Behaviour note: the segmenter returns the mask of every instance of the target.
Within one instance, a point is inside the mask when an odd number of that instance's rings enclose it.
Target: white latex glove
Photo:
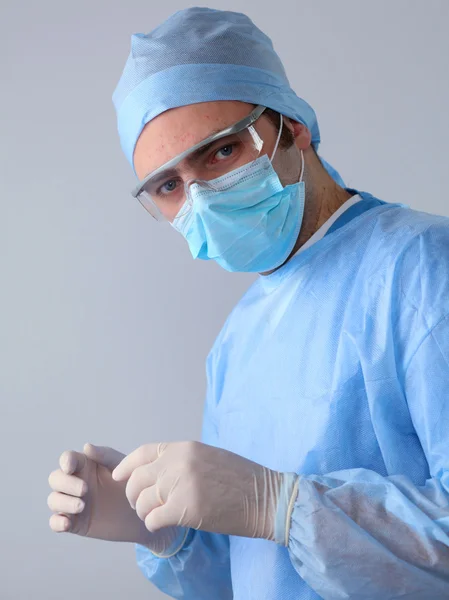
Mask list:
[[[83,453],[67,451],[60,456],[60,469],[50,474],[49,483],[53,491],[48,498],[48,504],[53,513],[50,519],[50,528],[56,532],[68,532],[84,536],[106,540],[132,542],[144,545],[158,554],[163,554],[175,545],[179,548],[186,532],[177,528],[164,529],[156,535],[150,534],[129,504],[125,494],[125,484],[114,481],[111,474],[112,470],[118,465],[125,455],[111,448],[85,444]]]
[[[178,443],[144,445],[126,457],[115,469],[112,476],[117,481],[127,481],[126,494],[130,504],[144,522],[149,531],[154,532],[164,527],[175,525],[224,534],[263,538],[285,544],[288,532],[292,501],[297,493],[297,475],[276,472],[228,451],[197,442],[182,442]]]

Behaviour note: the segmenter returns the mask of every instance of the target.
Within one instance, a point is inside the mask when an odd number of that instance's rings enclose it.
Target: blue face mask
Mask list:
[[[232,272],[267,272],[283,264],[293,249],[298,237],[303,218],[305,194],[305,186],[301,175],[300,182],[283,187],[269,157],[265,154],[249,164],[211,181],[191,184],[187,190],[187,200],[178,217],[172,224],[186,239],[193,257],[205,260],[214,260],[225,269]]]

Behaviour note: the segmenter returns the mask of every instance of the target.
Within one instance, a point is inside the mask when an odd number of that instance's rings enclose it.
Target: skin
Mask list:
[[[142,179],[149,173],[210,135],[212,131],[224,129],[250,113],[255,105],[234,101],[216,101],[185,106],[169,110],[161,114],[146,125],[137,142],[134,153],[134,165],[137,176]],[[301,150],[304,158],[305,204],[303,221],[299,235],[293,250],[286,263],[351,195],[333,180],[322,165],[311,144],[311,134],[307,127],[302,124],[284,117],[284,125],[293,133],[295,144],[287,149],[279,147],[273,161],[273,165],[283,185],[295,183],[299,180],[301,169]],[[268,118],[262,115],[257,122],[257,131],[264,141],[264,151],[270,155],[274,149],[278,131]],[[186,179],[196,174],[185,172]],[[175,215],[167,215],[171,218]]]

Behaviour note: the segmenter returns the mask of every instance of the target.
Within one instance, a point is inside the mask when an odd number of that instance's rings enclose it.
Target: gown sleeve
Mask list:
[[[419,269],[407,264],[407,273],[422,273],[417,277],[419,294],[414,300],[424,319],[444,307],[415,348],[404,368],[401,379],[410,416],[427,460],[430,477],[419,487],[402,474],[384,477],[368,469],[344,470],[323,475],[291,475],[290,484],[292,492],[290,506],[283,509],[290,529],[285,530],[283,543],[288,546],[291,561],[299,575],[325,600],[339,600],[345,598],[370,599],[443,600],[449,598],[449,314],[446,309],[449,298],[449,259],[449,234],[446,226],[443,244],[429,243],[421,238],[419,251],[414,254],[414,263]],[[439,237],[431,232],[433,241]]]

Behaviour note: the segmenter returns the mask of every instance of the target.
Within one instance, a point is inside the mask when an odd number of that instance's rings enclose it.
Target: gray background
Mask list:
[[[184,2],[147,0],[1,1],[0,16],[1,71],[0,120],[0,357],[1,530],[0,599],[155,599],[163,597],[137,571],[132,547],[52,534],[48,528],[47,477],[64,448],[80,449],[85,441],[114,446],[128,453],[143,442],[194,438],[199,435],[204,389],[204,359],[228,312],[252,280],[251,276],[228,274],[215,265],[192,261],[182,238],[169,228],[156,225],[128,193],[135,179],[119,148],[111,96],[128,54],[130,33],[150,30],[173,12],[190,4]],[[349,185],[368,190],[389,201],[400,201],[424,210],[448,215],[449,0],[329,0],[217,2],[211,6],[246,11],[273,39],[295,89],[317,109],[322,133],[322,154],[339,169]]]

